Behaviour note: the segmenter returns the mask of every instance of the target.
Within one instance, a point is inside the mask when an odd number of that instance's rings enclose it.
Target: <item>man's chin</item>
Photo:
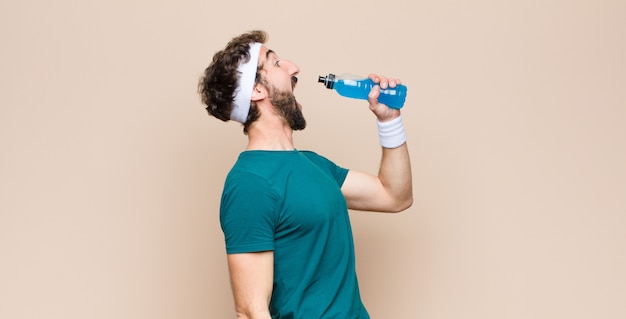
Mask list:
[[[299,117],[294,119],[293,118],[290,126],[295,131],[300,131],[306,128],[306,121],[304,118],[304,117],[300,111]]]

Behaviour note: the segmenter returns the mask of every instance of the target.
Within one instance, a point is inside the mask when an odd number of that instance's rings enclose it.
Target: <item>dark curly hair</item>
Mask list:
[[[234,93],[238,85],[239,75],[237,69],[240,63],[246,62],[250,59],[249,52],[249,44],[255,42],[262,43],[266,43],[268,36],[266,32],[258,30],[254,30],[236,37],[231,40],[223,50],[219,51],[214,55],[211,63],[205,70],[203,75],[200,79],[198,87],[198,92],[209,114],[223,121],[229,121],[233,107]],[[251,103],[250,111],[244,125],[244,133],[247,134],[247,130],[250,124],[260,116],[255,104]],[[256,82],[263,81],[257,69]]]

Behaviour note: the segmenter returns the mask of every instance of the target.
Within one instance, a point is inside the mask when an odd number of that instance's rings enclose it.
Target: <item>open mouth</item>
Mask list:
[[[298,81],[298,78],[294,76],[291,77],[292,88],[293,90],[296,86]]]

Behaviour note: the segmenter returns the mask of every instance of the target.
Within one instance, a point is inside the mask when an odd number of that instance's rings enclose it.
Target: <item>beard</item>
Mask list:
[[[276,111],[289,125],[292,130],[303,130],[306,126],[306,120],[305,120],[302,112],[298,106],[296,99],[293,93],[288,91],[282,91],[273,86],[269,99]]]

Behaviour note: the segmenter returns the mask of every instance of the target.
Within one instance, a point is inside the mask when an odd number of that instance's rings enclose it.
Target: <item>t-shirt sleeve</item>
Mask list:
[[[329,161],[331,168],[332,173],[335,179],[340,187],[342,186],[344,182],[349,170],[345,168],[339,166],[334,163]]]
[[[279,197],[265,180],[253,174],[245,173],[236,173],[228,176],[225,185],[220,207],[220,224],[224,234],[227,254],[231,254],[274,250],[275,215]]]

